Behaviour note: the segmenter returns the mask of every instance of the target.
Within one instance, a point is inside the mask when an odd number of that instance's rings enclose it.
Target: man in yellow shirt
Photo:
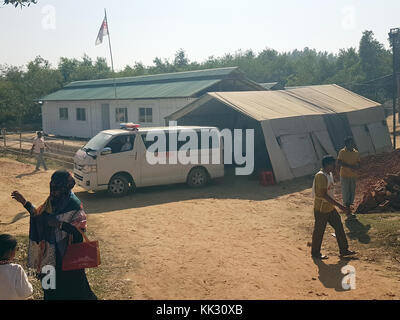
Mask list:
[[[334,195],[333,191],[334,185],[333,177],[332,173],[335,169],[335,159],[329,155],[322,158],[322,168],[315,176],[313,184],[314,208],[314,214],[315,220],[314,229],[312,237],[312,245],[311,254],[313,258],[322,259],[327,259],[327,255],[322,255],[320,251],[325,230],[328,222],[334,228],[336,237],[338,244],[341,257],[347,256],[355,254],[355,252],[349,250],[346,236],[340,216],[335,207],[337,207],[343,211],[348,209],[334,199]]]
[[[357,174],[356,170],[360,168],[360,159],[358,151],[355,149],[354,142],[352,137],[347,137],[345,140],[345,148],[341,149],[338,154],[337,165],[340,166],[340,177],[343,203],[348,210],[348,217],[354,217],[355,215],[350,213],[350,208],[354,201],[356,188],[356,184]]]

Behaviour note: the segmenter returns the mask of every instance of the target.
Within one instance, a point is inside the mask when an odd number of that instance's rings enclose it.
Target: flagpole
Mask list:
[[[107,18],[106,9],[104,9],[105,11],[105,19],[107,24],[107,28],[108,38],[109,46],[111,61],[112,71],[113,75],[114,85],[115,98],[117,98],[116,82],[114,69],[113,60],[111,45],[110,36],[109,26]]]

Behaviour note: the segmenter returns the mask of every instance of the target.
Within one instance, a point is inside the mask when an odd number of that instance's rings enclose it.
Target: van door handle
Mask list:
[[[134,155],[129,155],[129,157],[135,158],[136,161],[137,159],[137,153],[136,151]]]

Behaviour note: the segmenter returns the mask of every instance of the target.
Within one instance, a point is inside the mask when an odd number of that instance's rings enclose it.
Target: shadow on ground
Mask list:
[[[345,276],[342,272],[342,268],[347,265],[347,264],[350,259],[340,259],[338,263],[334,264],[326,264],[323,260],[314,258],[313,260],[314,264],[318,267],[319,276],[318,277],[321,282],[326,288],[330,288],[334,289],[339,292],[344,291],[349,291],[344,289],[342,285],[342,281]]]
[[[358,240],[360,243],[367,244],[371,241],[370,237],[368,234],[369,229],[370,230],[371,226],[362,224],[358,219],[347,219],[345,222],[346,227],[351,231],[347,234],[350,239],[354,240]]]
[[[76,192],[77,197],[82,200],[87,214],[93,214],[135,208],[140,208],[149,206],[196,199],[206,199],[210,198],[219,199],[239,199],[257,201],[262,201],[305,190],[311,188],[312,182],[312,177],[305,177],[296,179],[289,182],[285,182],[272,186],[265,187],[259,184],[258,180],[254,178],[237,176],[235,177],[228,176],[220,180],[212,181],[207,187],[198,189],[191,189],[185,184],[170,185],[139,188],[132,193],[122,198],[113,198],[108,195],[106,191],[96,192],[85,192],[87,191]]]
[[[23,173],[16,176],[16,178],[20,179],[26,176],[29,176],[41,173],[41,171],[35,170],[34,171],[26,173]]]
[[[14,216],[14,217],[10,222],[4,223],[6,222],[1,222],[0,225],[10,225],[15,223],[20,220],[24,218],[29,218],[29,214],[26,210],[25,212],[21,212]]]

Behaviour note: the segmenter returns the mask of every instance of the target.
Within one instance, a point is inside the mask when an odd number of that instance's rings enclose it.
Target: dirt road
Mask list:
[[[106,285],[114,289],[102,298],[113,299],[399,299],[400,279],[383,265],[369,262],[360,253],[359,260],[339,261],[334,237],[330,235],[331,229],[326,232],[323,246],[330,259],[320,263],[314,263],[310,256],[310,248],[306,245],[311,239],[310,231],[314,220],[311,213],[312,203],[310,192],[311,179],[307,178],[273,187],[261,187],[256,181],[228,178],[205,189],[191,190],[184,185],[146,188],[122,199],[111,199],[103,193],[87,193],[78,188],[73,189],[83,202],[88,216],[89,231],[100,243],[103,262],[101,268],[106,274]],[[2,207],[0,218],[0,232],[27,235],[29,220],[22,207],[10,199],[11,190],[18,189],[32,202],[39,204],[46,199],[51,172],[32,173],[34,167],[0,157],[0,202]],[[348,263],[356,268],[356,290],[345,291],[341,285],[341,268]]]

